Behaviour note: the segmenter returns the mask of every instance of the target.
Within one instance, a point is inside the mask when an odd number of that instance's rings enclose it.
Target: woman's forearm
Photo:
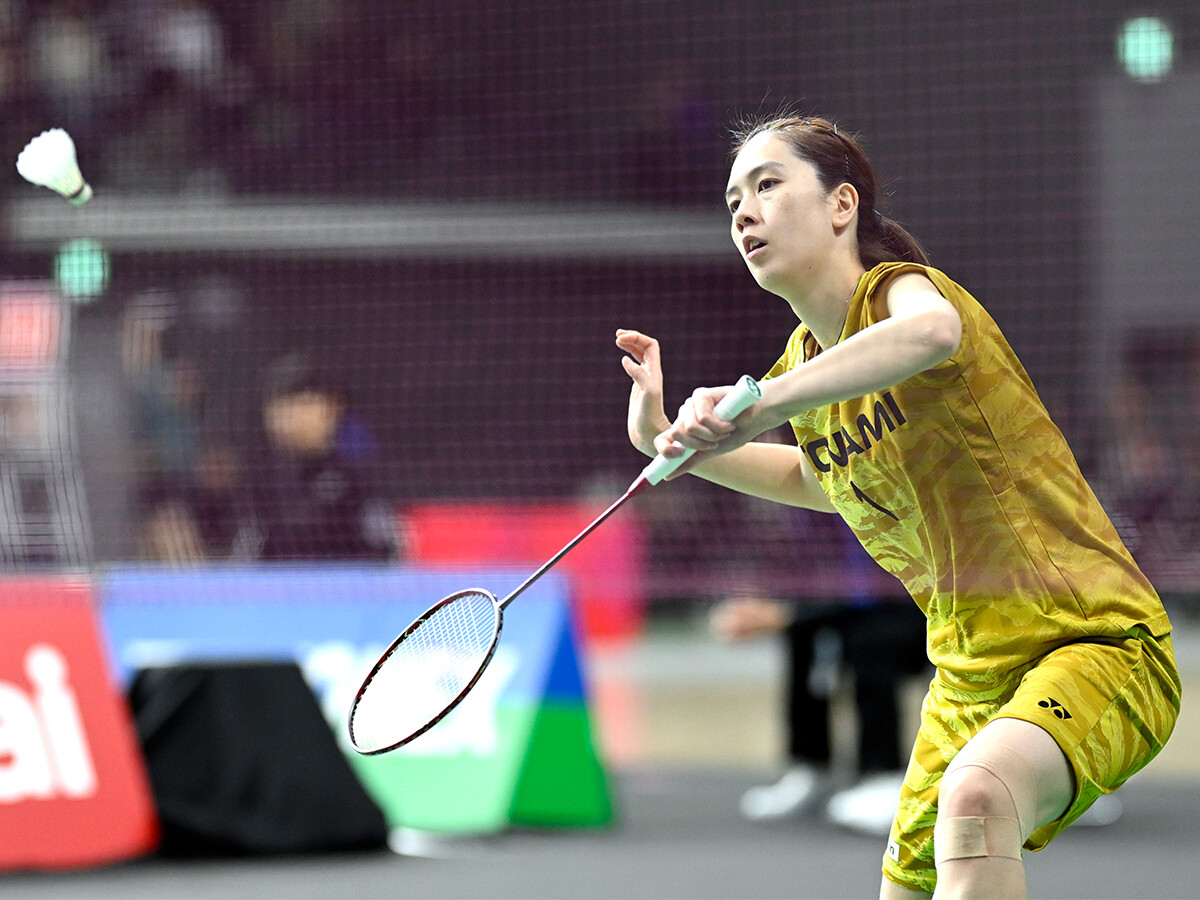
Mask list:
[[[764,383],[764,401],[761,405],[770,425],[778,425],[808,410],[868,395],[891,387],[950,358],[958,346],[960,331],[947,325],[946,318],[934,312],[901,319],[888,319],[832,347],[790,373]]]
[[[695,466],[690,473],[738,492],[788,505],[828,512],[834,511],[813,472],[803,460],[797,447],[785,444],[752,442],[730,453],[710,458]]]

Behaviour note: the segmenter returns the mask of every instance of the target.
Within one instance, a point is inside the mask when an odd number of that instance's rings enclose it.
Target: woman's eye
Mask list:
[[[739,202],[735,200],[729,203],[728,207],[730,214],[735,214],[739,206]]]
[[[761,191],[769,189],[778,183],[778,181],[774,179],[764,179],[758,183],[758,190]]]

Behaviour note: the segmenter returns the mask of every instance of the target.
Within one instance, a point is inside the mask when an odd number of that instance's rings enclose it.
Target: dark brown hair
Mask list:
[[[823,118],[799,116],[787,113],[756,121],[746,122],[734,128],[731,162],[751,139],[768,131],[786,141],[796,156],[810,163],[816,168],[821,185],[828,193],[842,183],[850,183],[858,193],[860,202],[857,229],[859,257],[868,270],[881,262],[906,261],[929,265],[929,259],[918,241],[898,223],[882,215],[877,206],[882,189],[875,171],[855,137],[839,129],[836,123]]]

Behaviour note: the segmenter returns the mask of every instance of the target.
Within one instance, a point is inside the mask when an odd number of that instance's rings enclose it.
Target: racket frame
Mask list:
[[[389,646],[374,665],[358,689],[350,708],[347,728],[352,748],[361,755],[378,755],[400,748],[430,730],[455,708],[475,686],[494,657],[503,627],[503,606],[492,592],[481,588],[470,588],[453,593],[434,604],[405,629]],[[360,746],[355,736],[355,715],[360,701],[376,675],[404,641],[440,610],[468,594],[485,595],[492,603],[496,618],[496,622],[490,646],[475,673],[452,700],[435,716],[420,728],[398,741],[376,748],[365,748]]]

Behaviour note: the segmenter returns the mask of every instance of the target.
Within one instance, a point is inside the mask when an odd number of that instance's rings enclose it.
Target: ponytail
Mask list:
[[[895,221],[882,215],[876,210],[866,216],[860,207],[858,232],[859,256],[864,266],[869,269],[881,263],[899,261],[930,265],[930,260],[919,242],[905,228]],[[868,224],[864,228],[864,218]]]

